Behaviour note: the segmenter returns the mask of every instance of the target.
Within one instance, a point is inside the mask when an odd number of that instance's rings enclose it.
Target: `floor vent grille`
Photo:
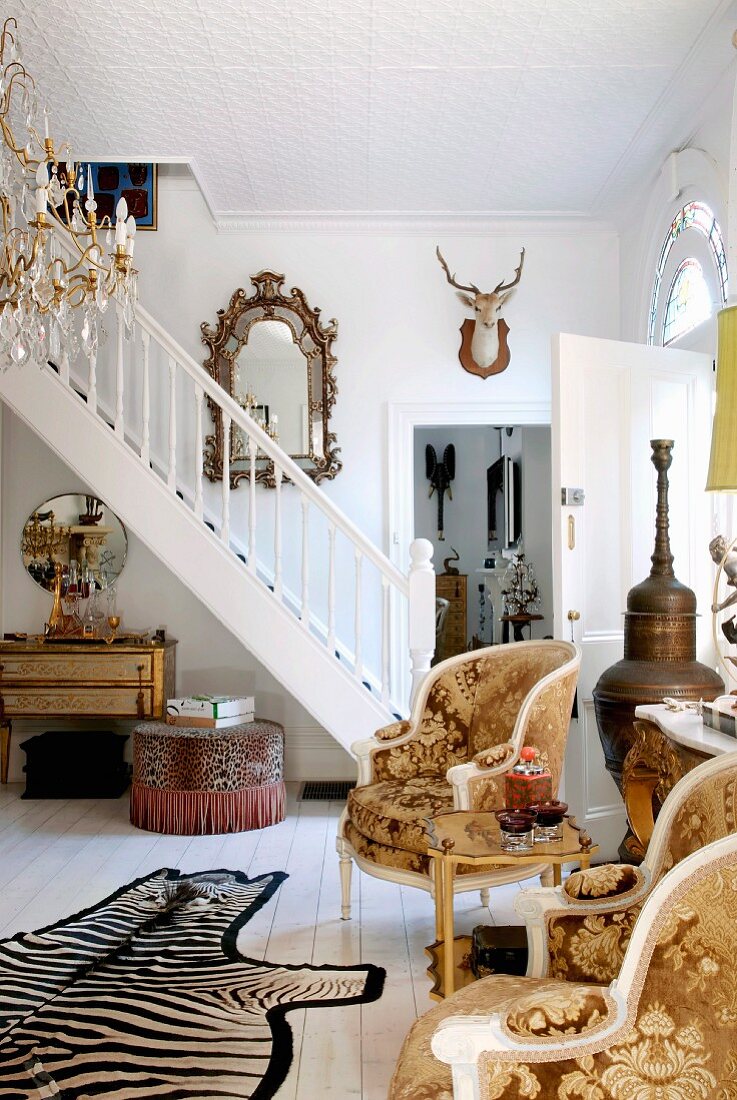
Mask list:
[[[356,786],[355,781],[341,780],[325,780],[323,781],[308,781],[303,783],[299,796],[299,801],[343,801],[347,799],[349,791]]]

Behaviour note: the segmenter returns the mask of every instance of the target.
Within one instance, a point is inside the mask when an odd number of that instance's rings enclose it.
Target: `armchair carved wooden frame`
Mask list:
[[[433,874],[427,854],[425,819],[450,810],[491,810],[504,805],[504,774],[514,766],[525,743],[538,747],[553,776],[553,795],[557,791],[580,661],[580,651],[571,642],[546,640],[495,646],[451,658],[432,668],[417,694],[410,718],[379,730],[372,738],[351,746],[358,763],[358,780],[340,820],[336,845],[340,860],[343,919],[349,919],[352,862],[369,875],[435,892]],[[487,905],[489,886],[518,881],[542,873],[552,882],[549,866],[494,866],[455,875],[454,893],[478,889]]]

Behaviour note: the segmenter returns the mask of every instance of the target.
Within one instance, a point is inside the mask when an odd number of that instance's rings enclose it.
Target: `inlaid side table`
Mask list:
[[[454,937],[453,882],[457,865],[534,865],[547,864],[552,867],[555,885],[560,885],[563,864],[576,861],[584,870],[590,866],[591,857],[598,849],[584,829],[579,828],[571,816],[563,820],[563,840],[536,844],[529,851],[513,853],[501,849],[499,824],[493,812],[453,811],[427,819],[428,854],[434,861],[436,928],[436,942],[425,949],[432,961],[427,973],[435,982],[430,995],[434,1000],[442,1000],[453,993],[457,985],[468,984],[473,978],[459,966],[470,949],[471,940],[468,936]]]
[[[636,858],[644,856],[653,832],[655,816],[653,802],[662,803],[673,786],[690,770],[712,757],[737,750],[737,740],[733,737],[705,726],[700,716],[692,710],[672,711],[662,703],[638,706],[635,711],[635,739],[624,761],[622,773],[623,793],[629,825],[634,837],[630,842],[631,852]]]

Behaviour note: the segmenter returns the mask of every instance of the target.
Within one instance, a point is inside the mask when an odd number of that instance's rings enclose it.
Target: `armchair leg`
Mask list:
[[[488,908],[489,904],[490,896],[490,888],[483,888],[480,892],[480,897],[481,905]]]
[[[540,875],[540,882],[542,887],[552,887],[554,883],[554,875],[552,866],[548,866]]]
[[[353,862],[350,856],[341,854],[339,860],[341,884],[341,920],[347,920],[351,919],[351,888],[352,868]]]

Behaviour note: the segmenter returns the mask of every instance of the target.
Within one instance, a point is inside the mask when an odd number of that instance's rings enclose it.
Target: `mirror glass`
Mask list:
[[[74,561],[80,578],[86,566],[97,587],[106,588],[117,580],[125,562],[127,551],[127,538],[124,526],[115,514],[98,498],[81,494],[64,494],[44,501],[27,519],[21,535],[21,551],[24,567],[34,581],[48,591],[53,591],[55,562],[61,563],[64,576],[68,578],[70,567]]]
[[[235,362],[235,398],[241,404],[252,394],[256,402],[253,415],[275,433],[282,448],[294,457],[309,455],[309,421],[308,362],[296,342],[292,328],[285,320],[265,319],[252,323]]]

